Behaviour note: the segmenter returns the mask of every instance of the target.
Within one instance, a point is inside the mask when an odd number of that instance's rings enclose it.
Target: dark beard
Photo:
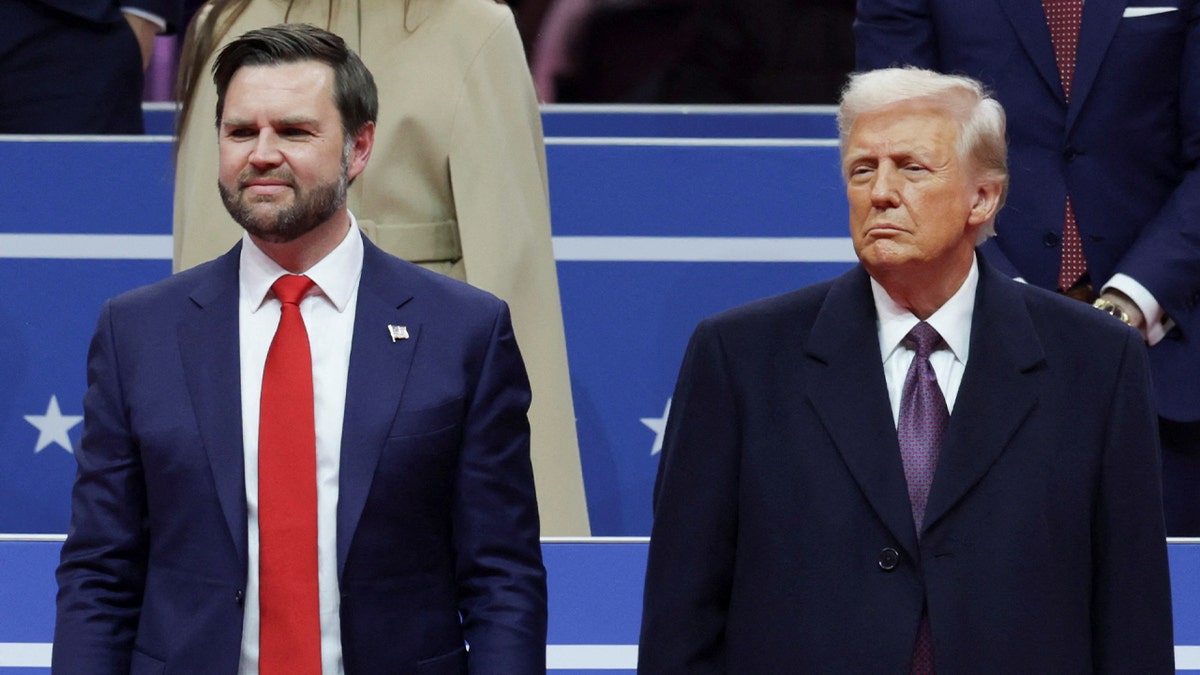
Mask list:
[[[295,201],[291,206],[266,214],[256,213],[252,203],[245,202],[245,195],[239,190],[234,190],[218,181],[218,187],[223,203],[230,214],[250,235],[269,243],[284,243],[292,241],[310,232],[329,219],[345,204],[348,184],[345,164],[338,180],[318,185],[311,189],[302,191],[295,187]],[[248,179],[244,175],[240,182]]]

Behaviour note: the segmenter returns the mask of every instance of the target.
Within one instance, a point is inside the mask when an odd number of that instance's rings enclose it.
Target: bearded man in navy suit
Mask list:
[[[842,166],[850,209],[850,232],[860,264],[837,279],[726,311],[700,323],[690,343],[675,390],[657,477],[638,668],[643,675],[739,673],[1174,673],[1171,602],[1146,351],[1137,332],[1111,317],[1048,291],[1008,279],[976,254],[1005,198],[1004,110],[974,80],[914,69],[889,69],[852,76],[839,108]],[[939,431],[911,407],[913,399],[938,401]],[[911,340],[933,329],[932,352],[915,351]],[[927,364],[909,391],[906,374],[918,367]]]
[[[226,205],[247,231],[241,242],[221,258],[106,302],[90,349],[84,425],[68,535],[57,574],[59,588],[53,667],[59,673],[346,673],[497,674],[545,671],[546,594],[526,416],[531,394],[505,304],[494,296],[387,255],[364,239],[345,203],[347,185],[365,169],[373,146],[377,100],[372,76],[338,36],[310,26],[290,25],[254,30],[227,46],[216,63],[221,189]],[[309,398],[277,414],[274,402],[303,388],[276,387],[275,342],[298,309],[309,340],[281,370],[308,382]],[[311,519],[278,508],[281,483],[303,464],[313,472],[281,495],[311,494]],[[299,300],[286,301],[281,282],[312,284]],[[296,526],[269,546],[281,518]],[[295,594],[279,594],[281,573],[294,583]],[[282,447],[290,453],[283,464],[266,462]],[[306,425],[308,440],[291,438]],[[297,549],[280,557],[279,544]]]
[[[145,69],[149,63],[156,35],[177,30],[181,26],[182,0],[7,0],[0,5],[0,93],[0,134],[141,134],[143,127],[141,104]]]

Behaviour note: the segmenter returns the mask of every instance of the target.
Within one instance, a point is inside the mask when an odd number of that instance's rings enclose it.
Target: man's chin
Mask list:
[[[299,236],[293,233],[243,226],[252,237],[259,241],[270,244],[281,244],[288,243],[295,240]]]
[[[290,202],[291,198],[294,193],[290,191],[268,194],[263,194],[251,193],[243,190],[240,197],[243,204],[248,207],[252,207],[258,205],[264,205],[274,208],[278,208],[286,206],[285,202]]]
[[[289,218],[281,217],[281,213],[271,218],[256,218],[252,217],[237,219],[244,230],[256,239],[262,242],[272,244],[283,244],[297,240],[315,229],[323,221],[306,219],[301,221]]]

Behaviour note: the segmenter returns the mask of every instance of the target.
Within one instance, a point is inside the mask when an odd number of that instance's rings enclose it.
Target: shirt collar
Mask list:
[[[966,364],[969,353],[971,325],[976,292],[979,276],[977,260],[973,260],[968,275],[954,295],[926,320],[942,337],[947,347],[959,362]],[[896,349],[900,348],[907,335],[919,321],[917,317],[894,301],[875,279],[871,277],[871,286],[878,317],[881,354],[885,361]]]
[[[329,299],[339,313],[345,311],[357,287],[362,268],[364,248],[355,217],[350,213],[350,225],[347,234],[335,249],[304,273],[313,280],[322,294]],[[239,280],[242,296],[251,300],[252,312],[258,311],[270,296],[270,288],[278,278],[290,273],[279,265],[262,251],[248,234],[244,233],[239,265]]]

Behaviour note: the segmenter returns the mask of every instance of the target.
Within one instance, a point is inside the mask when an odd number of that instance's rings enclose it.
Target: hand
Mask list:
[[[155,23],[136,15],[126,13],[124,15],[135,35],[141,50],[144,71],[148,67],[153,53],[155,38],[159,32],[159,28]]]
[[[1122,293],[1113,289],[1107,289],[1101,294],[1100,298],[1111,302],[1121,308],[1126,313],[1129,318],[1129,324],[1140,331],[1144,333],[1145,325],[1145,319],[1144,315],[1138,306],[1129,297]]]

